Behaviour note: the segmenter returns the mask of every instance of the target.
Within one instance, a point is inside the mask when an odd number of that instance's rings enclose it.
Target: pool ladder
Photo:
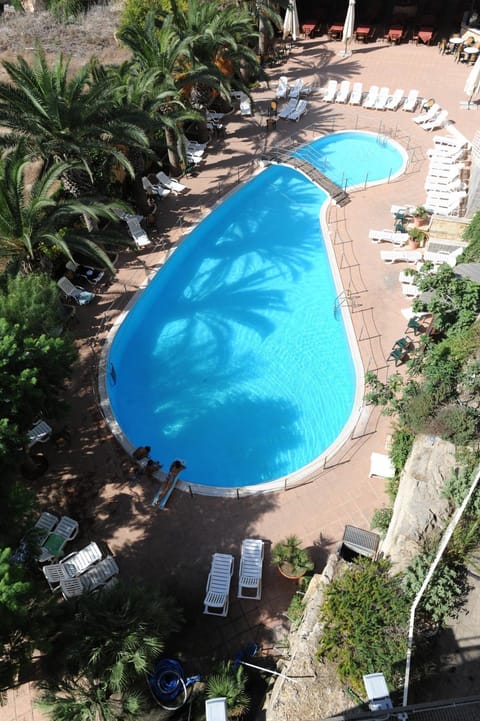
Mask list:
[[[350,290],[346,289],[341,292],[335,299],[333,312],[335,317],[340,307],[345,305],[350,308],[354,307],[356,296]]]

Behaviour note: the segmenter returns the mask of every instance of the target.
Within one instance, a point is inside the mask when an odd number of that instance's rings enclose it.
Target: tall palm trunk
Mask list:
[[[183,162],[177,147],[177,139],[174,130],[170,128],[165,128],[165,137],[167,145],[168,158],[171,174],[175,177],[181,175],[183,169],[182,166]]]

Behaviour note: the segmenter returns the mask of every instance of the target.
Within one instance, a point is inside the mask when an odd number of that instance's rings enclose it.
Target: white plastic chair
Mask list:
[[[243,116],[251,116],[252,114],[252,106],[250,98],[249,98],[245,93],[240,101],[240,114]]]
[[[232,555],[228,554],[215,553],[212,557],[211,567],[207,582],[206,590],[206,594],[204,598],[204,614],[220,616],[224,617],[228,615],[230,585],[234,567],[234,559]]]
[[[205,699],[205,717],[206,721],[227,721],[227,712],[226,697],[219,697],[212,699]]]
[[[42,569],[44,575],[52,591],[59,588],[61,581],[77,577],[83,573],[96,563],[102,559],[102,553],[96,542],[92,542],[79,551],[70,554],[62,559],[59,563],[46,565]]]
[[[242,543],[237,598],[260,600],[262,591],[262,578],[264,551],[264,544],[262,540],[258,539],[245,539]]]
[[[73,299],[78,305],[85,305],[92,301],[96,294],[86,290],[80,286],[74,285],[67,277],[63,276],[57,281],[57,286],[61,289],[68,299]]]

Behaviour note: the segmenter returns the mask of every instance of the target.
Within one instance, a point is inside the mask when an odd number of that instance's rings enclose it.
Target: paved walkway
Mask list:
[[[257,641],[265,653],[277,645],[287,622],[284,614],[295,588],[268,564],[270,544],[295,532],[312,551],[317,570],[321,570],[328,552],[339,543],[346,522],[369,529],[371,513],[385,501],[383,479],[367,477],[371,451],[384,452],[390,421],[375,412],[366,427],[366,434],[347,444],[326,469],[307,484],[293,490],[233,500],[174,494],[166,513],[151,510],[152,488],[134,482],[130,463],[109,432],[97,405],[96,376],[101,345],[113,319],[167,251],[161,250],[136,257],[123,253],[116,281],[89,307],[78,309],[79,325],[75,330],[82,359],[68,392],[73,407],[69,421],[73,434],[72,447],[61,452],[50,449],[50,472],[37,483],[40,507],[65,512],[80,520],[79,546],[94,539],[105,542],[118,559],[122,577],[133,582],[152,583],[177,596],[189,622],[178,643],[188,659],[233,654],[246,641]],[[332,208],[328,217],[343,283],[357,298],[352,316],[365,369],[385,367],[385,358],[396,338],[404,334],[405,321],[399,310],[407,305],[397,280],[401,264],[386,267],[380,260],[379,247],[367,240],[370,227],[391,227],[390,204],[408,202],[421,205],[426,171],[425,150],[432,145],[432,136],[419,128],[406,112],[385,113],[322,103],[319,92],[309,99],[309,113],[296,123],[278,121],[276,131],[265,134],[265,117],[259,112],[252,119],[233,115],[228,122],[226,139],[214,141],[204,169],[186,181],[192,190],[186,195],[163,202],[158,230],[170,248],[179,242],[182,232],[221,196],[252,172],[257,155],[288,137],[304,142],[314,126],[322,133],[349,127],[369,127],[399,139],[414,159],[408,173],[398,182],[352,193],[352,202],[342,209]],[[287,64],[270,72],[273,82],[281,73],[323,87],[329,79],[362,81],[367,89],[372,84],[419,89],[421,96],[434,97],[450,114],[459,130],[472,140],[480,114],[460,109],[468,69],[430,47],[410,45],[392,46],[381,43],[354,46],[351,58],[338,57],[342,45],[319,38],[298,42]],[[264,538],[267,545],[262,602],[232,600],[228,620],[202,616],[202,600],[212,551],[239,553],[241,540],[247,536]],[[41,718],[31,705],[31,687],[27,684],[8,694],[8,705],[0,709],[0,721],[28,721]],[[273,91],[255,91],[258,110],[266,109]]]

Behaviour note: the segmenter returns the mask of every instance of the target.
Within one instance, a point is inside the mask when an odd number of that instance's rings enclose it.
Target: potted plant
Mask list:
[[[417,227],[413,227],[408,229],[409,241],[409,247],[416,249],[416,248],[421,247],[425,245],[427,234],[422,230]]]
[[[424,206],[417,206],[412,213],[414,225],[418,227],[422,226],[426,224],[429,216],[428,212]]]
[[[296,535],[292,535],[274,545],[272,549],[271,560],[273,565],[276,565],[280,573],[285,577],[291,579],[299,579],[309,571],[313,569],[314,565],[306,548],[302,548],[300,539]]]

